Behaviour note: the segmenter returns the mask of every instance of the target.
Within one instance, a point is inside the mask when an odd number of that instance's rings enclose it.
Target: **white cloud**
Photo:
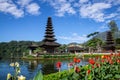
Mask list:
[[[87,35],[83,35],[81,36],[76,33],[74,33],[70,36],[59,36],[59,38],[63,40],[67,40],[69,42],[77,42],[82,43],[88,40],[89,39],[85,36]]]
[[[23,16],[24,14],[24,12],[20,9],[18,9],[16,5],[7,1],[7,0],[3,1],[0,1],[0,12],[9,13],[14,16],[18,18]]]
[[[32,3],[32,4],[27,5],[26,10],[27,8],[27,12],[33,15],[39,15],[40,14],[39,10],[40,8],[36,3]]]
[[[115,13],[110,13],[112,14],[108,14],[106,17],[105,15],[105,19],[109,19],[117,16],[119,14]]]
[[[80,3],[84,3],[88,2],[88,0],[79,0]]]
[[[50,5],[51,6],[54,8],[56,13],[54,13],[58,16],[64,16],[66,14],[78,14],[78,11],[82,19],[83,18],[88,18],[93,20],[97,22],[105,22],[106,20],[110,20],[110,19],[119,17],[119,13],[116,11],[119,11],[120,13],[119,9],[115,9],[119,7],[115,7],[120,5],[120,0],[92,0],[94,1],[86,0],[43,0],[44,2],[48,2]],[[114,8],[114,13],[113,10],[110,13],[110,9],[113,9]]]
[[[75,14],[76,13],[72,7],[71,7],[69,3],[65,4],[60,6],[62,7],[56,7],[57,11],[56,15],[59,16],[64,16],[65,13],[71,14]]]
[[[95,3],[92,5],[93,4],[89,4],[83,5],[80,9],[80,14],[82,17],[94,19],[95,21],[102,22],[106,19],[104,19],[105,14],[102,12],[106,9],[111,8],[111,4],[101,3]],[[102,5],[102,6],[101,7],[101,5]]]
[[[13,15],[14,16],[17,18],[23,17],[25,14],[26,13],[28,13],[32,15],[38,15],[40,13],[39,9],[40,9],[39,5],[36,3],[32,2],[32,0],[18,0],[14,2],[12,1],[14,0],[0,0],[0,12],[1,12]]]
[[[23,7],[27,5],[29,5],[29,3],[33,0],[18,0],[18,2],[17,3]]]
[[[56,10],[56,15],[59,16],[64,16],[66,13],[71,14],[75,14],[76,12],[73,7],[72,8],[71,2],[74,2],[72,0],[68,1],[64,0],[44,0],[45,2],[49,2],[52,7]]]

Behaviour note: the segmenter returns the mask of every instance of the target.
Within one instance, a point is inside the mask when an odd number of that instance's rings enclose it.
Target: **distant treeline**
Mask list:
[[[0,56],[5,57],[9,57],[14,56],[15,57],[19,57],[23,55],[23,51],[25,54],[28,54],[29,50],[28,46],[29,46],[34,43],[39,45],[40,43],[41,42],[27,41],[11,41],[9,42],[1,42],[0,45]]]

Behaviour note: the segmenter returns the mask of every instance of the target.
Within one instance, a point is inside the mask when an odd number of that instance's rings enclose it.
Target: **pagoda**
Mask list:
[[[110,31],[107,32],[106,42],[105,46],[103,48],[107,51],[115,51],[115,46],[112,34],[112,32]]]
[[[52,20],[51,17],[48,17],[46,28],[45,33],[45,35],[41,45],[39,46],[45,49],[47,53],[55,53],[55,49],[60,46],[60,44],[56,42],[54,41],[56,41],[55,36],[53,30],[52,24]]]

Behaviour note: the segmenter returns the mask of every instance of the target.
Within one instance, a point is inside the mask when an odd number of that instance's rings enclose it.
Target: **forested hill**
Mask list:
[[[30,46],[32,43],[37,44],[38,44],[39,46],[40,42],[30,41],[11,41],[9,42],[1,42],[0,45],[0,56],[5,57],[10,57],[11,55],[18,56],[22,56],[23,54],[23,52],[28,53],[29,48],[27,47]]]

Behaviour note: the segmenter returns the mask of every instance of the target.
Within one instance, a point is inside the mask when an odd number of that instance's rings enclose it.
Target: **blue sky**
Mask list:
[[[120,0],[0,0],[0,42],[8,42],[12,40],[22,41],[21,40],[27,41],[25,40],[34,41],[40,41],[44,38],[45,28],[46,27],[47,19],[49,16],[53,18],[52,19],[54,30],[56,36],[55,37],[59,43],[63,44],[67,44],[73,42],[82,43],[88,40],[88,39],[86,36],[90,33],[97,31],[102,32],[108,30],[109,30],[108,25],[109,21],[114,20],[115,20],[119,28],[120,28]]]

